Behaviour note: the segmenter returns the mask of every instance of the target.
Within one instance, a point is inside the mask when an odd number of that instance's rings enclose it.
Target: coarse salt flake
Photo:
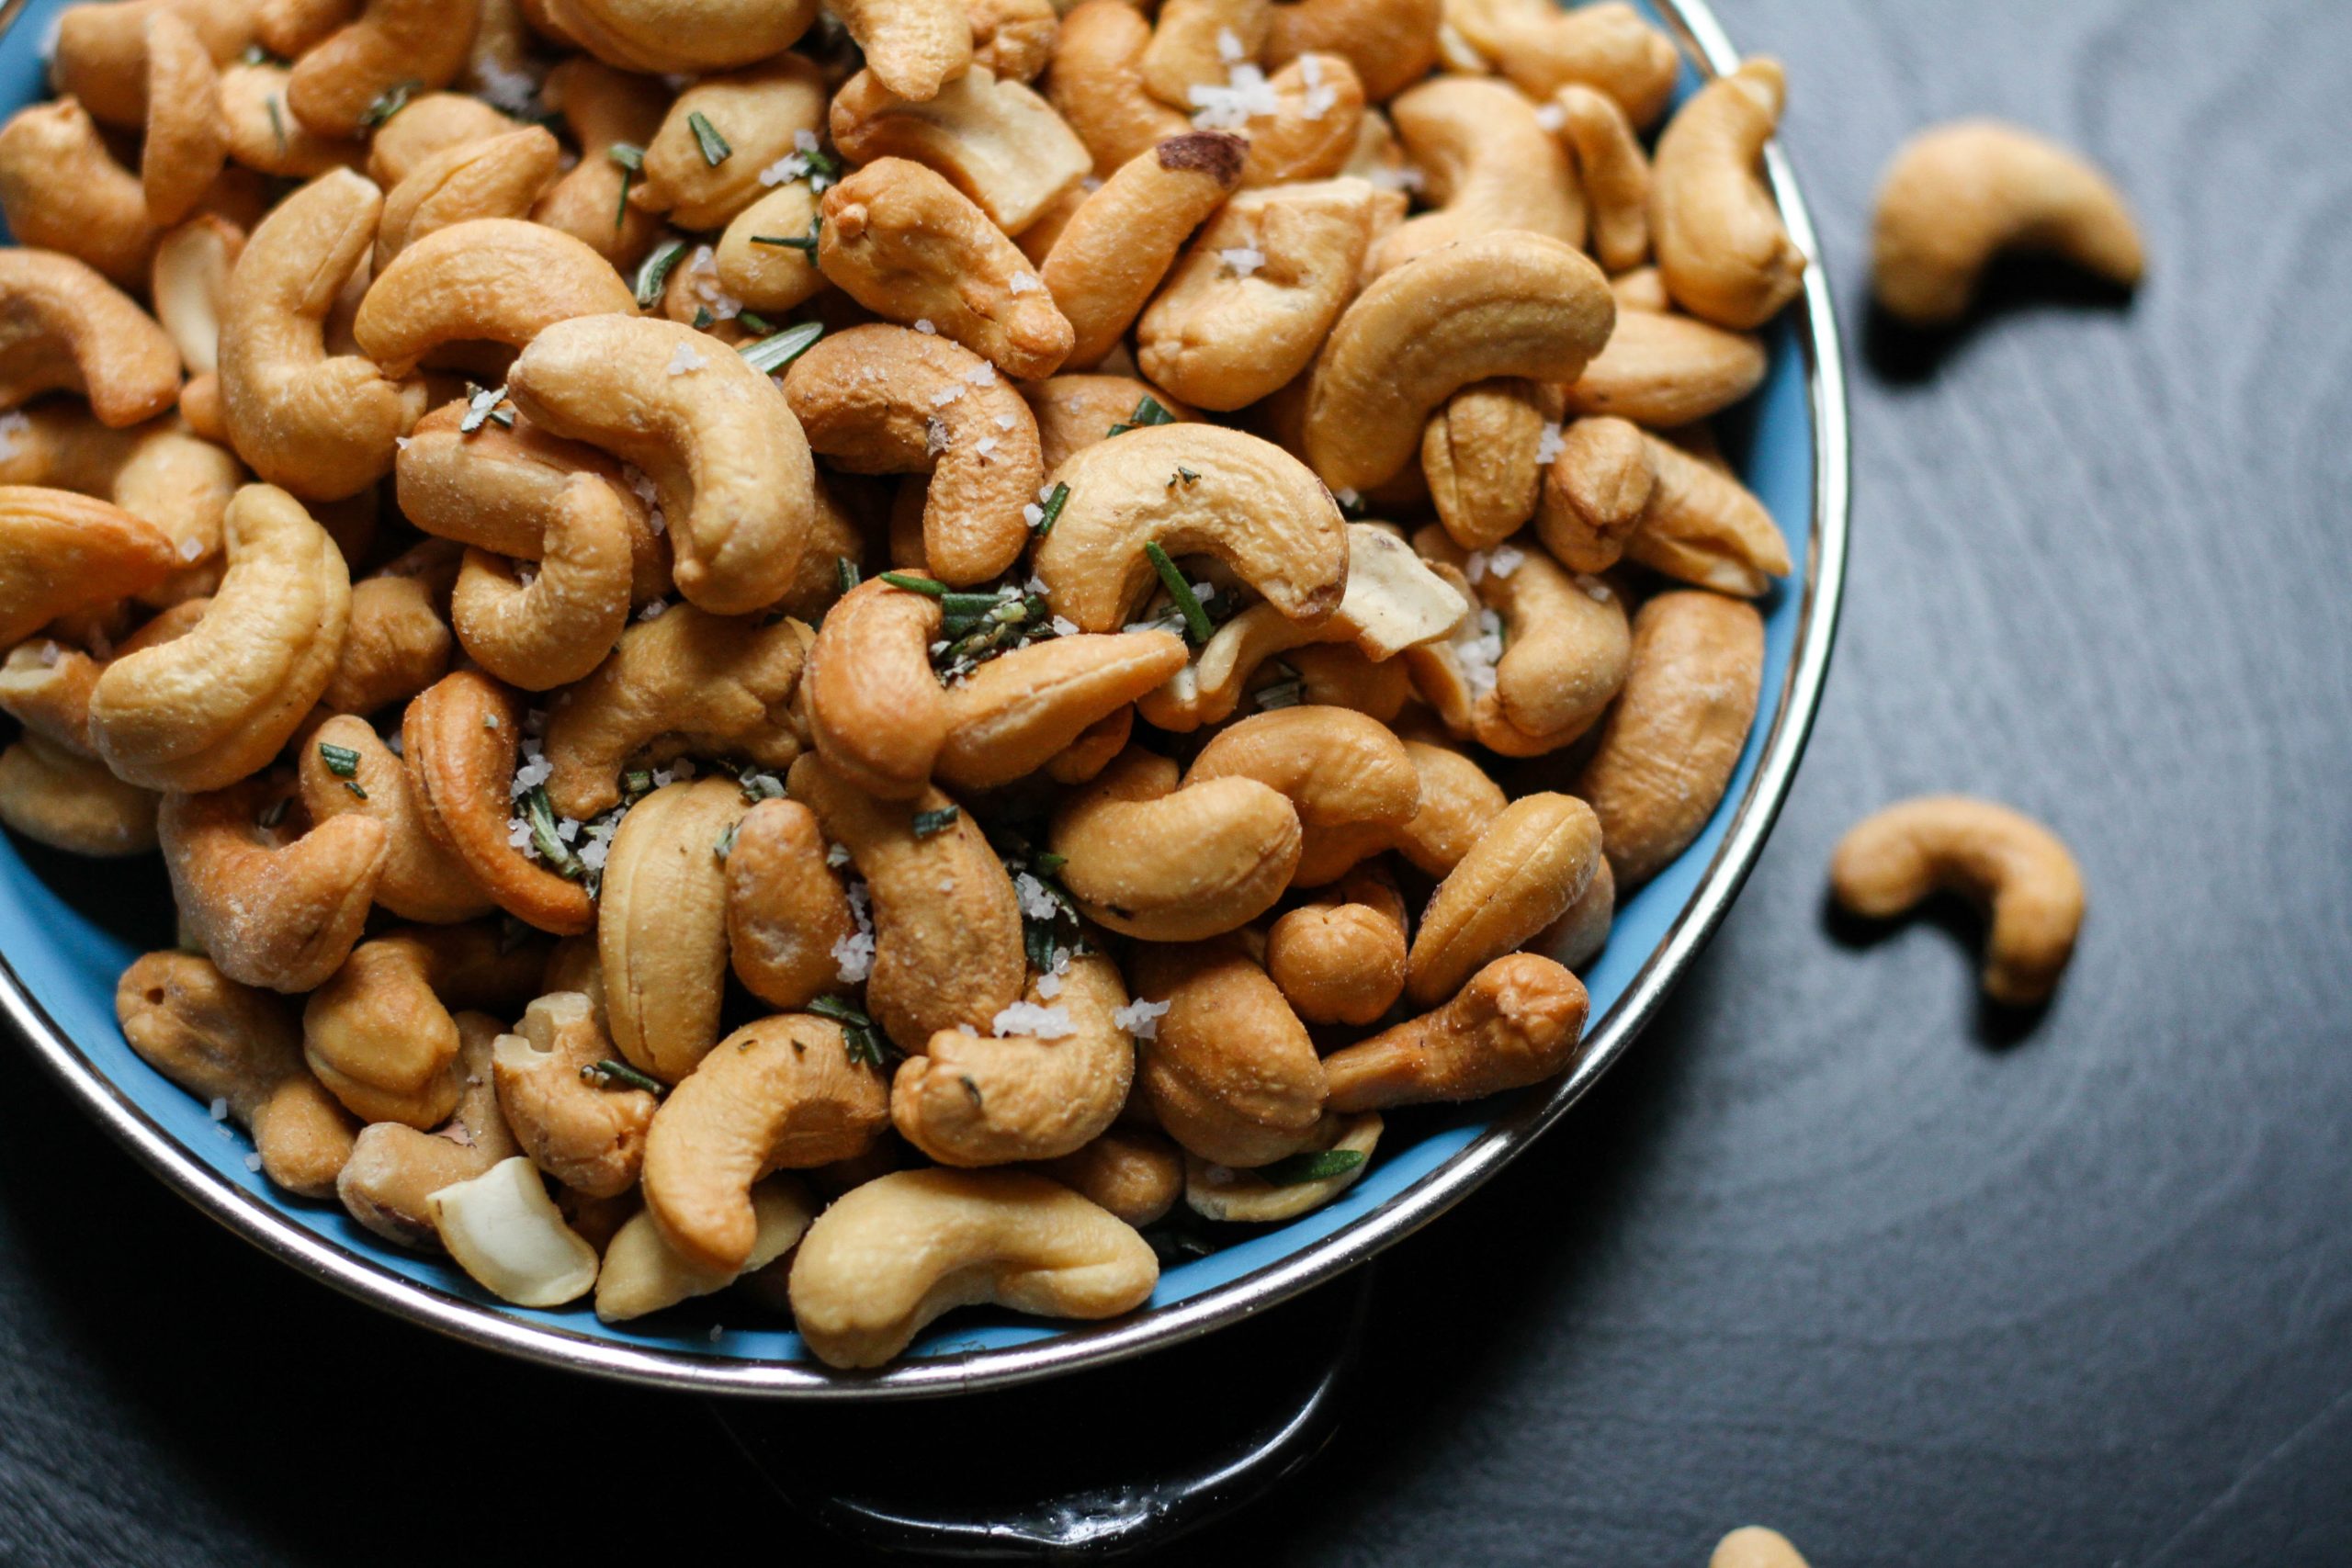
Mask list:
[[[1000,444],[996,436],[984,436],[976,445],[975,450],[978,456],[985,457],[992,453]]]
[[[935,335],[937,331],[935,324],[929,318],[918,318],[913,323],[913,330],[926,335]]]
[[[667,611],[670,606],[664,599],[656,598],[646,604],[638,614],[637,620],[640,622],[650,622],[657,619]]]
[[[1534,118],[1540,128],[1549,133],[1556,133],[1564,128],[1566,121],[1566,109],[1556,102],[1547,102],[1537,107],[1534,112]]]
[[[991,1021],[992,1032],[998,1037],[1019,1034],[1047,1040],[1064,1038],[1077,1033],[1077,1026],[1065,1008],[1042,1006],[1025,1001],[1016,1001],[997,1013]]]
[[[707,359],[689,344],[680,343],[676,346],[666,366],[667,374],[673,377],[694,373],[707,366]]]
[[[1216,37],[1216,44],[1219,59],[1228,66],[1238,63],[1245,60],[1248,52],[1238,35],[1230,28],[1219,28]]]
[[[177,552],[179,558],[187,562],[193,562],[200,558],[206,551],[201,540],[192,537],[182,542]]]
[[[1558,422],[1547,422],[1542,428],[1537,451],[1538,466],[1548,466],[1558,457],[1564,448],[1562,427]]]
[[[814,153],[820,150],[820,140],[812,130],[797,130],[794,134],[795,149],[805,153]]]
[[[1058,913],[1059,906],[1039,878],[1028,872],[1023,872],[1014,878],[1014,890],[1023,913],[1029,918],[1039,919],[1051,919]]]
[[[1129,1004],[1113,1011],[1112,1020],[1114,1025],[1138,1039],[1156,1040],[1159,1021],[1170,1010],[1171,1002],[1137,998]]]
[[[1057,996],[1063,986],[1062,977],[1057,974],[1049,972],[1040,975],[1035,984],[1036,994],[1049,1000]]]
[[[963,379],[971,385],[984,387],[994,385],[998,379],[996,369],[991,363],[984,360],[965,373]]]
[[[1009,291],[1015,296],[1041,290],[1043,286],[1035,276],[1025,271],[1014,273],[1009,283]]]
[[[258,1153],[248,1153],[243,1158],[244,1167],[250,1172],[257,1173],[262,1169],[263,1161]]]
[[[1253,245],[1218,250],[1216,254],[1223,265],[1240,277],[1247,278],[1264,266],[1267,259],[1263,252]]]
[[[1524,553],[1517,547],[1506,544],[1497,546],[1487,558],[1487,570],[1496,579],[1509,579],[1526,559]]]
[[[208,1106],[208,1114],[214,1122],[225,1122],[229,1114],[229,1103],[225,1098],[214,1098]]]

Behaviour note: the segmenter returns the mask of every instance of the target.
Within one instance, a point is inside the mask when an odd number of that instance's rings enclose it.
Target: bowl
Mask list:
[[[1796,569],[1765,602],[1766,657],[1758,714],[1725,797],[1703,832],[1670,867],[1623,903],[1606,951],[1586,969],[1593,1018],[1584,1055],[1563,1079],[1465,1108],[1396,1117],[1374,1168],[1337,1201],[1290,1223],[1250,1230],[1223,1251],[1167,1268],[1149,1303],[1123,1319],[1079,1326],[967,1312],[940,1322],[888,1369],[845,1374],[815,1363],[796,1335],[714,1297],[635,1325],[604,1325],[588,1308],[529,1311],[497,1302],[448,1262],[389,1247],[333,1204],[288,1198],[247,1168],[248,1140],[131,1053],[116,1024],[111,1003],[118,976],[139,951],[171,942],[167,892],[158,867],[75,861],[0,836],[0,1013],[34,1057],[102,1127],[198,1210],[299,1270],[399,1317],[494,1350],[593,1375],[713,1393],[825,1398],[932,1394],[1015,1383],[1138,1355],[1231,1324],[1360,1264],[1464,1199],[1560,1119],[1623,1054],[1702,948],[1751,869],[1792,782],[1815,710],[1834,637],[1847,540],[1847,423],[1836,326],[1818,251],[1789,166],[1774,148],[1768,169],[1793,238],[1811,261],[1804,297],[1768,330],[1771,370],[1758,393],[1721,423],[1726,451],[1788,534]],[[44,94],[43,44],[66,0],[21,0],[0,12],[0,103],[11,110]],[[1660,0],[1654,11],[1687,45],[1684,92],[1737,58],[1702,0]]]

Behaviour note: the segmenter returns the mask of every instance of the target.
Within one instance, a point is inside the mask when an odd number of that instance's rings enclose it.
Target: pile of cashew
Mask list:
[[[64,12],[52,101],[0,125],[0,210],[28,249],[0,253],[0,707],[23,728],[0,755],[0,823],[68,851],[164,857],[187,950],[140,959],[118,999],[133,1046],[253,1134],[261,1175],[535,1308],[585,1301],[616,1324],[730,1289],[788,1308],[813,1353],[838,1367],[888,1361],[942,1312],[975,1303],[1086,1319],[1134,1310],[1157,1284],[1156,1224],[1270,1223],[1347,1200],[1400,1108],[1516,1090],[1573,1066],[1615,900],[1672,861],[1715,813],[1746,743],[1763,671],[1758,599],[1790,569],[1776,522],[1714,453],[1704,423],[1753,392],[1802,265],[1758,175],[1782,96],[1778,67],[1758,61],[1665,118],[1675,51],[1622,4],[1556,14],[1539,0],[1169,0],[1158,8],[1016,0],[92,0]],[[1995,898],[2005,974],[2030,972],[2013,883]]]

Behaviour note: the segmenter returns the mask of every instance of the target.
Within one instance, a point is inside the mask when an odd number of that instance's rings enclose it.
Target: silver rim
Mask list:
[[[1659,1010],[1672,986],[1723,918],[1755,863],[1785,797],[1815,717],[1838,617],[1847,551],[1849,463],[1846,399],[1838,329],[1815,236],[1784,155],[1777,143],[1767,151],[1767,173],[1792,239],[1807,258],[1804,311],[1795,322],[1814,428],[1814,508],[1795,644],[1758,765],[1701,884],[1661,942],[1593,1032],[1577,1067],[1549,1092],[1498,1117],[1453,1156],[1390,1202],[1285,1258],[1183,1301],[1098,1326],[1077,1326],[1034,1344],[942,1357],[867,1374],[830,1372],[797,1363],[714,1360],[662,1350],[634,1348],[516,1319],[398,1275],[311,1232],[196,1162],[81,1053],[0,956],[0,1011],[29,1044],[33,1054],[117,1140],[202,1212],[301,1272],[385,1311],[469,1343],[531,1360],[630,1382],[719,1393],[808,1398],[919,1397],[1009,1385],[1125,1359],[1177,1344],[1253,1314],[1360,1264],[1458,1203],[1518,1156],[1591,1089]],[[1739,58],[1703,0],[1657,0],[1657,8],[1706,75],[1733,68]],[[24,0],[0,5],[0,29],[17,18]]]

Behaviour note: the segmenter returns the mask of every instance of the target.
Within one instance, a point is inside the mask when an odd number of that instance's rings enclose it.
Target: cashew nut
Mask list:
[[[1589,1000],[1583,984],[1564,966],[1534,953],[1515,952],[1487,963],[1444,1005],[1324,1058],[1332,1111],[1353,1112],[1408,1104],[1470,1100],[1542,1081],[1571,1066],[1579,1053]]]
[[[604,660],[626,628],[630,604],[631,536],[628,514],[611,486],[591,473],[578,473],[564,484],[541,540],[538,570],[526,583],[506,559],[475,548],[467,552],[452,599],[452,623],[468,653],[494,675],[526,690],[543,691],[586,678]]]
[[[948,724],[946,697],[932,668],[928,649],[942,626],[940,601],[877,579],[854,588],[829,612],[810,648],[805,682],[810,738],[834,773],[883,798],[905,799],[923,792]]]
[[[1574,579],[1538,548],[1503,546],[1495,554],[1514,557],[1507,568],[1491,556],[1484,565],[1477,592],[1500,621],[1504,651],[1491,665],[1492,684],[1482,692],[1468,684],[1459,695],[1432,694],[1442,716],[1493,750],[1508,756],[1537,755],[1560,749],[1586,733],[1625,683],[1631,655],[1630,631],[1622,596],[1598,579]],[[1460,656],[1450,645],[1431,644],[1411,651],[1417,671],[1437,675]],[[1466,566],[1450,539],[1434,530],[1424,530],[1416,543],[1435,558]],[[1466,683],[1470,670],[1457,667]]]
[[[1605,948],[1614,915],[1614,875],[1604,855],[1596,866],[1593,877],[1583,894],[1555,920],[1528,944],[1572,969],[1581,967]]]
[[[215,62],[230,62],[254,41],[254,6],[244,0],[128,0],[118,4],[71,4],[57,13],[49,62],[51,81],[60,95],[76,96],[100,121],[127,128],[139,126],[146,107],[146,22],[158,12],[168,12],[193,28]]]
[[[828,858],[829,847],[815,815],[797,801],[770,798],[755,805],[741,819],[725,862],[727,881],[727,943],[736,976],[753,995],[786,1011],[803,1008],[819,997],[842,988],[835,949],[858,934],[857,918]]]
[[[1035,1166],[1038,1172],[1064,1184],[1128,1224],[1140,1227],[1162,1218],[1183,1193],[1186,1156],[1162,1134],[1149,1127],[1115,1125],[1076,1152]]]
[[[1018,81],[1000,79],[986,67],[976,65],[922,103],[891,95],[869,68],[851,79],[835,95],[829,112],[833,140],[843,155],[861,164],[893,154],[930,165],[951,181],[1008,234],[1017,236],[1094,166],[1085,145],[1046,101]]]
[[[1403,897],[1386,874],[1360,868],[1329,890],[1278,919],[1268,931],[1265,961],[1268,973],[1300,1018],[1314,1023],[1370,1024],[1384,1016],[1403,992],[1407,971],[1407,919]]]
[[[1786,542],[1770,513],[1714,452],[1702,426],[1677,431],[1674,441],[1647,438],[1648,464],[1655,477],[1648,502],[1623,547],[1625,557],[1671,577],[1735,596],[1758,597],[1769,591],[1772,580],[1792,570]]]
[[[1356,148],[1364,99],[1363,86],[1344,54],[1307,53],[1273,73],[1266,84],[1273,107],[1250,113],[1236,128],[1250,144],[1240,183],[1250,188],[1340,175]]]
[[[1678,110],[1658,141],[1653,174],[1651,219],[1659,271],[1675,302],[1692,314],[1728,329],[1751,330],[1770,320],[1799,293],[1806,260],[1790,237],[1760,174],[1763,151],[1773,134],[1785,100],[1785,74],[1777,61],[1758,58],[1709,84]]]
[[[114,429],[134,425],[168,409],[178,395],[178,355],[170,339],[146,313],[86,264],[53,252],[12,247],[0,252],[0,407],[15,408],[45,391],[60,389],[84,395],[99,422]]]
[[[814,135],[825,123],[825,81],[818,67],[803,56],[785,53],[743,70],[704,78],[684,91],[671,103],[658,132],[643,146],[643,179],[630,195],[633,205],[666,213],[676,226],[695,231],[718,229],[764,194],[766,171],[797,150],[797,139]],[[729,150],[714,164],[705,150],[701,127],[707,127]]]
[[[1222,1165],[1245,1168],[1263,1165],[1313,1146],[1328,1095],[1324,1069],[1306,1029],[1272,979],[1233,937],[1212,942],[1137,948],[1130,963],[1137,997],[1169,1005],[1153,1035],[1140,1044],[1139,1078],[1160,1126],[1191,1153]]]
[[[0,211],[17,243],[62,252],[83,261],[122,288],[133,288],[144,281],[160,231],[149,216],[145,194],[138,177],[116,163],[90,116],[76,101],[67,98],[21,108],[0,127]]]
[[[179,222],[202,200],[225,164],[228,130],[220,105],[218,73],[213,58],[194,28],[175,13],[158,9],[147,20],[147,107],[140,179],[148,220],[161,227]]]
[[[1085,0],[1063,17],[1045,88],[1051,105],[1091,152],[1094,171],[1106,176],[1161,141],[1191,130],[1187,118],[1157,100],[1146,87],[1142,62],[1154,33],[1149,20],[1126,0]]]
[[[1578,175],[1590,212],[1590,247],[1604,269],[1614,276],[1644,265],[1650,254],[1649,161],[1623,108],[1609,95],[1577,82],[1559,87],[1550,100],[1560,120],[1559,133],[1575,154]]]
[[[520,219],[527,216],[558,171],[560,148],[551,131],[533,125],[482,141],[459,143],[431,153],[387,194],[376,243],[373,265],[379,275],[401,250],[426,235],[460,222],[484,218]]]
[[[287,85],[287,105],[305,124],[325,135],[349,138],[363,130],[381,98],[405,84],[430,89],[447,85],[466,64],[480,16],[480,0],[364,0],[357,17],[304,52],[293,66]]]
[[[973,27],[958,0],[837,0],[836,14],[865,54],[868,69],[884,87],[899,97],[921,103],[937,96],[946,83],[964,74],[973,65]]]
[[[456,1067],[466,1081],[447,1123],[429,1132],[397,1122],[379,1122],[362,1128],[335,1184],[335,1194],[350,1215],[367,1229],[401,1245],[428,1249],[439,1245],[429,1199],[439,1190],[481,1175],[520,1152],[494,1094],[492,1079],[492,1051],[501,1028],[494,1017],[469,1010],[453,1018],[460,1042]]]
[[[1063,228],[1042,268],[1045,287],[1078,332],[1067,363],[1082,367],[1097,364],[1116,344],[1153,294],[1188,237],[1221,203],[1238,180],[1249,144],[1238,138],[1216,132],[1194,132],[1170,138],[1126,163],[1082,203]]]
[[[944,694],[945,733],[933,765],[938,777],[958,789],[986,789],[1011,783],[1048,764],[1104,719],[1155,689],[1184,667],[1185,654],[1182,639],[1164,630],[1064,637],[1013,650],[981,665]]]
[[[634,188],[634,175],[611,157],[615,146],[645,147],[662,126],[670,98],[660,84],[587,57],[573,57],[549,71],[542,95],[548,106],[561,112],[580,149],[580,161],[540,198],[529,216],[586,243],[616,265],[632,265],[652,246],[663,228],[658,216],[623,201],[624,187]]]
[[[183,930],[232,980],[289,993],[313,990],[341,967],[361,933],[387,856],[388,835],[384,822],[361,815],[327,818],[301,833],[257,827],[257,818],[283,791],[256,778],[199,795],[167,794],[158,818],[158,829]]]
[[[1159,388],[1129,376],[1066,374],[1022,386],[1020,392],[1030,407],[1038,430],[1044,471],[1052,472],[1072,453],[1106,438],[1111,428],[1129,419],[1144,397],[1150,397],[1167,410],[1176,423],[1198,422],[1198,412]]]
[[[0,644],[18,642],[62,615],[148,591],[164,580],[179,563],[177,553],[158,528],[109,503],[61,490],[11,485],[0,487]]]
[[[1449,398],[1425,428],[1420,448],[1421,464],[1440,520],[1453,541],[1468,550],[1486,550],[1500,544],[1535,513],[1546,466],[1540,459],[1545,428],[1557,429],[1562,400],[1558,388],[1505,378],[1464,388]]]
[[[481,99],[457,92],[431,92],[415,96],[374,131],[368,142],[364,173],[387,191],[393,190],[440,154],[455,149],[482,144],[512,133],[515,122]]]
[[[1626,420],[1596,416],[1572,422],[1562,431],[1560,450],[1545,472],[1534,524],[1540,538],[1555,558],[1574,571],[1599,572],[1616,565],[1631,535],[1640,526],[1652,502],[1658,477],[1652,455],[1662,445]]]
[[[1289,884],[1300,855],[1300,818],[1286,795],[1254,778],[1213,778],[1180,787],[1173,761],[1131,748],[1063,804],[1051,821],[1050,848],[1065,859],[1061,878],[1088,918],[1123,933],[1156,942],[1191,942],[1235,930],[1271,908]]]
[[[345,817],[376,821],[383,829],[384,851],[373,894],[375,901],[401,919],[444,925],[485,915],[496,907],[458,858],[429,829],[404,762],[378,736],[367,720],[344,713],[329,718],[310,733],[299,761],[302,807],[316,825]],[[338,764],[328,763],[331,748]],[[347,764],[348,777],[336,770]]]
[[[1566,393],[1568,407],[1578,414],[1617,416],[1657,428],[1689,424],[1741,400],[1761,384],[1769,363],[1762,341],[1751,335],[1725,331],[1690,317],[1668,312],[1628,311],[1622,314],[1608,343]]]
[[[1422,917],[1408,955],[1407,993],[1417,1003],[1427,1008],[1456,991],[1481,967],[1521,946],[1554,921],[1583,894],[1602,854],[1602,825],[1592,809],[1574,796],[1539,792],[1519,798],[1502,811],[1439,886]]]
[[[119,780],[104,764],[38,733],[28,732],[0,749],[0,822],[39,842],[67,852],[96,857],[141,855],[157,847],[158,799],[155,793]]]
[[[1708,1568],[1808,1568],[1805,1561],[1784,1537],[1766,1527],[1747,1526],[1727,1532],[1711,1554]]]
[[[614,1197],[637,1184],[647,1134],[657,1103],[653,1095],[641,1089],[589,1081],[597,1064],[611,1058],[612,1044],[585,995],[567,990],[541,996],[530,1002],[514,1032],[498,1036],[490,1057],[498,1106],[519,1147],[542,1171],[573,1190],[594,1197]]]
[[[691,73],[723,69],[769,58],[792,46],[808,29],[818,15],[814,0],[539,0],[553,28],[607,63],[642,73]]]
[[[605,1247],[596,1287],[595,1310],[600,1320],[615,1324],[647,1315],[688,1299],[711,1294],[780,1260],[799,1242],[818,1212],[818,1204],[802,1180],[788,1175],[774,1175],[755,1184],[749,1194],[754,1215],[754,1240],[741,1269],[711,1269],[691,1261],[670,1246],[651,1214],[640,1210],[618,1228]]]
[[[661,787],[628,810],[612,840],[602,883],[597,933],[608,1021],[614,1041],[631,1063],[670,1082],[684,1078],[717,1042],[728,960],[726,920],[727,884],[719,841],[747,809],[742,793],[732,779],[718,775]]]
[[[1290,800],[1303,827],[1326,827],[1356,822],[1403,823],[1418,810],[1419,780],[1402,743],[1384,724],[1346,709],[1302,705],[1251,716],[1217,733],[1198,753],[1185,777],[1188,786],[1220,778],[1250,778],[1275,789]]]
[[[1438,28],[1442,13],[1441,0],[1277,0],[1272,8],[1263,62],[1270,67],[1281,68],[1305,53],[1321,51],[1345,56],[1354,69],[1368,102],[1384,102],[1427,73],[1436,60]]]
[[[1507,84],[1478,76],[1440,76],[1403,93],[1389,107],[1389,115],[1410,157],[1426,177],[1425,195],[1437,209],[1406,220],[1385,236],[1366,265],[1376,276],[1451,242],[1507,231],[1527,231],[1578,246],[1585,236],[1586,209],[1576,170],[1561,142],[1539,122],[1534,106]]]
[[[1326,1117],[1325,1127],[1330,1141],[1318,1136],[1317,1145],[1303,1154],[1338,1152],[1363,1156],[1357,1163],[1333,1176],[1278,1184],[1255,1172],[1232,1168],[1193,1155],[1187,1156],[1186,1202],[1191,1211],[1209,1220],[1236,1223],[1276,1223],[1295,1218],[1334,1201],[1363,1175],[1385,1125],[1377,1113],[1364,1112],[1346,1119]]]
[[[164,420],[122,431],[109,430],[81,406],[51,401],[27,412],[0,457],[0,481],[53,487],[102,498],[162,530],[181,567],[137,595],[142,603],[165,606],[210,592],[219,584],[222,515],[244,472],[230,452],[193,435],[176,421]]]
[[[201,213],[164,235],[159,243],[151,273],[151,294],[157,321],[172,339],[190,377],[210,378],[217,369],[220,316],[232,268],[245,243],[244,231],[215,214]]]
[[[544,950],[530,944],[505,946],[495,925],[401,928],[357,945],[338,972],[308,998],[303,1017],[304,1053],[311,1069],[334,1095],[365,1122],[394,1121],[423,1131],[436,1127],[458,1108],[469,1075],[459,1060],[460,1029],[451,1009],[518,1007],[533,991]],[[488,1100],[487,1051],[499,1025],[486,1018],[478,1087]]]
[[[1050,59],[1058,30],[1057,7],[1051,0],[959,0],[970,28],[973,62],[995,72],[1001,77],[1032,83]]]
[[[1647,127],[1666,109],[1681,63],[1672,42],[1628,5],[1613,0],[1563,10],[1547,0],[1444,0],[1444,21],[1480,56],[1532,98],[1543,100],[1568,83],[1582,83],[1610,96],[1636,127]]]
[[[369,286],[353,326],[359,345],[390,375],[404,376],[436,350],[454,343],[489,342],[519,348],[533,343],[549,325],[581,316],[634,314],[634,295],[612,265],[588,246],[556,230],[518,219],[483,218],[456,223],[409,243]]]
[[[0,709],[18,720],[28,731],[81,756],[95,756],[88,728],[88,696],[107,661],[143,647],[155,646],[185,632],[198,621],[209,600],[187,600],[159,615],[114,646],[107,660],[95,658],[87,651],[59,639],[63,628],[54,635],[19,644],[0,661]]]

